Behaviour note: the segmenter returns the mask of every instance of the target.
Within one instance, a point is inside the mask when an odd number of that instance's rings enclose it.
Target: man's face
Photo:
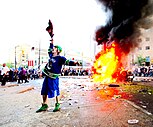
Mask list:
[[[55,47],[53,47],[52,53],[54,54],[58,53],[58,49]]]

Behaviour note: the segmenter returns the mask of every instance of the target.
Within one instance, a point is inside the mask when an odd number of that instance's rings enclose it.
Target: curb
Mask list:
[[[150,116],[152,116],[152,113],[151,113],[144,109],[138,106],[132,102],[128,100],[123,99],[123,100],[131,105],[135,108]]]

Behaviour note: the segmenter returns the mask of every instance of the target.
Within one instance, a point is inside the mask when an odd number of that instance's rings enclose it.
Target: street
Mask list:
[[[121,93],[122,89],[123,88],[119,88],[119,92],[117,87],[101,86],[92,82],[88,77],[79,77],[69,78],[63,77],[65,78],[60,78],[60,83],[61,93],[60,97],[61,109],[59,112],[52,112],[54,105],[54,99],[48,99],[48,103],[49,107],[48,111],[40,113],[36,113],[36,111],[41,105],[42,99],[40,93],[43,79],[32,80],[28,83],[23,84],[11,83],[7,83],[7,85],[3,87],[0,87],[0,98],[1,102],[0,107],[1,112],[0,115],[0,126],[3,127],[129,127],[127,126],[134,127],[153,127],[153,120],[152,113],[149,112],[136,105],[132,102],[125,98],[129,95],[124,92]]]

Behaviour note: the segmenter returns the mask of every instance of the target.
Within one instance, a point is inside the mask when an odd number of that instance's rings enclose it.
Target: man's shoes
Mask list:
[[[46,104],[42,104],[42,107],[36,111],[36,113],[40,112],[45,111],[48,109],[48,105]]]
[[[55,112],[60,111],[60,103],[56,103],[55,106],[54,110],[52,111]]]

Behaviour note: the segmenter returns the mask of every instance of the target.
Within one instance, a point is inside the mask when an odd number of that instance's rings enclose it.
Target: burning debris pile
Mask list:
[[[136,39],[140,36],[141,32],[140,33],[140,28],[149,28],[151,24],[151,22],[147,23],[145,23],[147,18],[148,21],[153,11],[153,2],[150,0],[97,0],[97,1],[105,6],[105,12],[111,12],[111,15],[109,20],[105,26],[102,26],[96,31],[95,36],[95,40],[97,41],[98,45],[103,45],[104,49],[96,55],[94,65],[92,69],[94,74],[93,73],[93,77],[94,81],[99,81],[103,83],[119,82],[125,79],[127,74],[125,68],[127,64],[128,61],[126,59],[130,51],[134,50],[138,45],[138,43]]]
[[[116,44],[113,43],[110,47],[105,50],[103,50],[96,55],[96,61],[94,63],[94,67],[92,69],[94,73],[93,77],[94,81],[101,81],[103,83],[108,83],[115,82],[117,81],[116,76],[117,78],[122,70],[123,73],[124,69],[122,67],[122,63],[120,62],[121,56],[120,52],[118,52],[118,48]],[[123,77],[124,75],[122,77],[122,78],[120,77],[122,79],[124,79]]]

